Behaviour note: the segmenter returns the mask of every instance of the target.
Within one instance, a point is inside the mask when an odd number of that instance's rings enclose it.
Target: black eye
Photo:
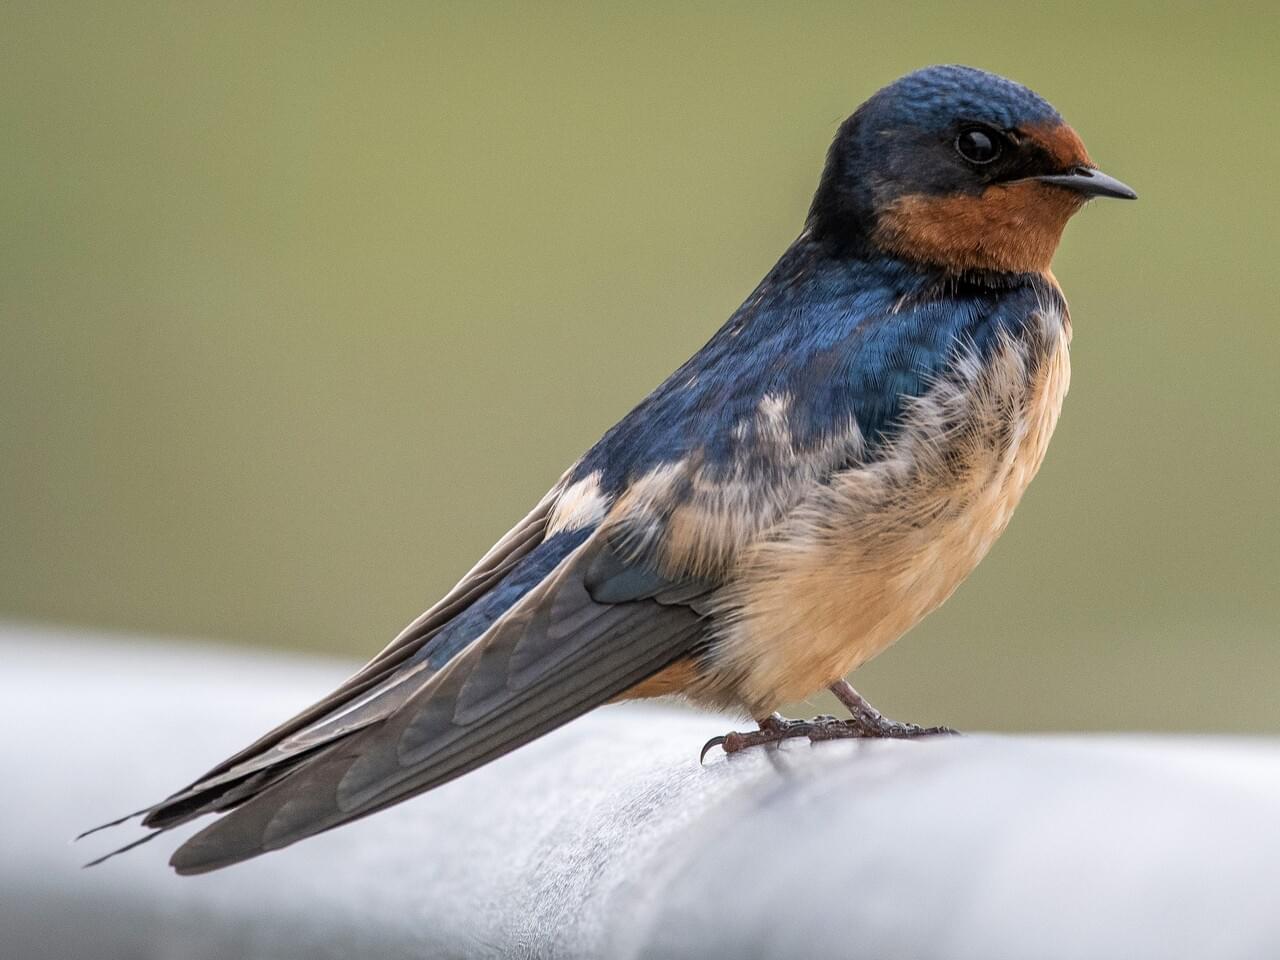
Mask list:
[[[957,151],[968,162],[981,165],[989,163],[998,158],[1002,150],[1002,144],[999,136],[980,129],[971,128],[960,133],[956,140],[955,145]]]

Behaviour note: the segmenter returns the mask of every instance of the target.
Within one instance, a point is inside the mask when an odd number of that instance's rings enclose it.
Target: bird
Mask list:
[[[1077,133],[1045,99],[1021,84],[975,67],[939,64],[914,71],[877,91],[837,128],[802,230],[762,281],[705,345],[601,437],[449,592],[337,689],[162,801],[135,813],[150,832],[129,847],[206,814],[220,815],[179,847],[169,862],[180,875],[219,869],[361,818],[452,780],[608,702],[670,695],[752,719],[756,727],[715,738],[705,746],[733,753],[794,738],[917,737],[951,732],[885,718],[844,679],[942,604],[992,548],[1043,460],[1068,389],[1071,319],[1050,263],[1069,219],[1094,197],[1136,199],[1135,191],[1097,168]],[[788,721],[778,708],[830,688],[851,715]]]

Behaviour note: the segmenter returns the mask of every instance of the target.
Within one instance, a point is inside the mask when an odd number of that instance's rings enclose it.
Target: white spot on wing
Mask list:
[[[600,488],[600,472],[596,471],[566,488],[558,498],[548,523],[547,536],[583,528],[599,522],[603,518],[609,503]]]

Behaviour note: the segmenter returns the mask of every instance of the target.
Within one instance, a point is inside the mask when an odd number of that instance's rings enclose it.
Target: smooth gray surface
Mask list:
[[[89,871],[78,864],[135,834],[129,827],[70,846],[73,833],[177,787],[341,678],[348,665],[281,659],[190,645],[130,644],[8,626],[0,629],[3,790],[0,797],[0,955],[7,960],[34,958],[406,958],[484,956],[582,957],[1007,958],[1273,958],[1280,955],[1280,746],[1273,742],[1204,738],[970,736],[922,743],[800,743],[697,765],[697,748],[728,721],[654,705],[607,707],[473,774],[383,814],[227,871],[184,880],[164,867],[177,833]]]

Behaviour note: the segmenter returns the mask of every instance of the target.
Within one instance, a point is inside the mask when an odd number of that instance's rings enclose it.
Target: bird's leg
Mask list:
[[[809,720],[790,720],[775,712],[758,722],[758,729],[747,733],[734,732],[712,738],[702,747],[700,762],[711,748],[719,745],[728,755],[750,747],[780,742],[787,739],[805,737],[812,741],[853,738],[858,739],[885,738],[905,739],[953,733],[957,732],[942,726],[926,727],[887,719],[867,701],[845,680],[840,680],[828,688],[852,714],[850,720],[841,720],[829,715],[821,715]]]
[[[902,739],[945,734],[956,734],[954,730],[941,726],[927,727],[891,720],[885,717],[852,687],[848,680],[842,679],[830,685],[829,690],[850,711],[851,719],[847,723],[861,732],[857,735],[868,738],[893,738]]]

